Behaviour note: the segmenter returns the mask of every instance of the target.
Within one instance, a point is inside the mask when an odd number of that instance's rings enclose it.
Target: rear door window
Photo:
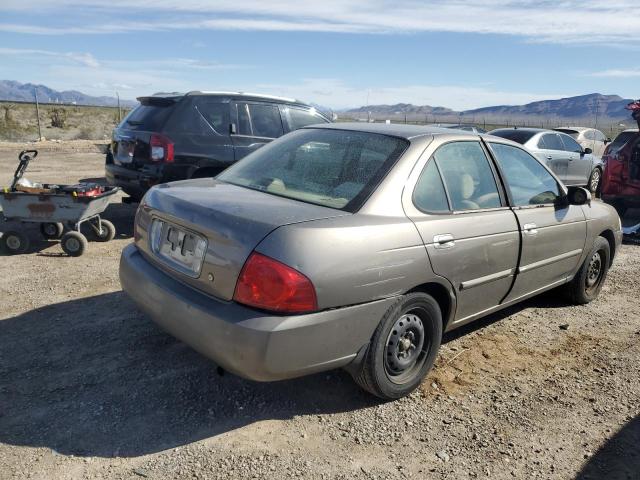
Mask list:
[[[312,124],[329,123],[326,119],[313,110],[284,106],[286,107],[281,107],[284,118],[289,130],[292,131]]]
[[[237,116],[238,120],[237,133],[241,135],[269,138],[277,138],[283,135],[284,131],[278,106],[270,104],[250,103],[237,103]]]
[[[546,134],[541,137],[538,146],[539,148],[549,150],[561,150],[559,151],[565,150],[564,145],[561,140],[559,134]]]
[[[501,201],[494,175],[483,149],[478,142],[453,142],[444,145],[435,152],[434,157],[438,168],[443,178],[444,184],[450,200],[452,209],[456,211],[473,210],[501,207]]]

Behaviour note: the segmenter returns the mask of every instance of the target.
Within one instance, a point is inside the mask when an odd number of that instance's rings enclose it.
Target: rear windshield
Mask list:
[[[175,104],[174,102],[165,102],[157,104],[142,104],[137,107],[130,113],[126,116],[121,125],[125,128],[137,130],[154,131],[158,131],[162,126],[172,111]]]
[[[563,129],[559,128],[553,130],[564,133],[570,136],[575,139],[577,139],[579,135],[579,132],[571,129]]]
[[[514,141],[521,144],[524,144],[536,134],[537,132],[519,130],[517,129],[501,129],[497,130],[492,130],[489,134]]]
[[[623,132],[619,134],[609,146],[609,153],[615,153],[625,146],[628,141],[635,137],[640,135],[639,132],[629,131],[627,132]]]
[[[302,129],[289,134],[259,149],[225,171],[216,178],[221,181],[272,194],[305,202],[353,212],[357,211],[387,173],[410,143],[406,140],[379,134],[339,130],[317,129]]]

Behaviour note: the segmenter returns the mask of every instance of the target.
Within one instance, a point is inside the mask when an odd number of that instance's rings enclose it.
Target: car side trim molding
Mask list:
[[[561,261],[572,257],[579,256],[583,253],[583,249],[577,249],[559,255],[526,265],[518,267],[518,273],[523,273]]]
[[[482,285],[495,281],[513,276],[516,270],[517,269],[509,269],[471,280],[467,281],[461,283],[460,288],[462,290],[466,290]]]

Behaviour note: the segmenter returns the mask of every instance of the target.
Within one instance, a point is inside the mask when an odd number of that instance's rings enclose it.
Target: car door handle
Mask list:
[[[455,241],[453,235],[449,234],[442,234],[440,235],[435,235],[433,238],[434,245],[436,249],[444,249],[451,248],[455,246]]]
[[[526,235],[530,235],[532,236],[537,234],[538,233],[537,226],[535,223],[528,223],[523,226],[523,231]]]
[[[548,160],[552,160],[554,158],[550,155],[549,155],[546,157]]]

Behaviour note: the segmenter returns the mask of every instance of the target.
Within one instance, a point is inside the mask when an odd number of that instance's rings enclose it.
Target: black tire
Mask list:
[[[45,239],[60,239],[63,233],[64,229],[63,223],[40,223],[40,231],[42,235]]]
[[[597,237],[593,246],[579,270],[572,281],[565,286],[566,292],[570,300],[575,304],[581,305],[589,303],[597,297],[605,281],[610,263],[610,246],[607,240],[602,237]]]
[[[82,233],[75,231],[70,231],[63,236],[61,240],[61,246],[64,252],[68,254],[69,256],[78,257],[85,253],[88,247],[88,242],[86,238]]]
[[[97,226],[91,223],[92,228],[96,241],[101,242],[107,242],[112,240],[115,238],[116,232],[115,226],[110,221],[106,220],[101,220],[101,224],[102,230],[100,231]]]
[[[595,168],[592,172],[589,179],[588,188],[593,196],[597,198],[600,196],[600,190],[602,178],[602,172],[600,168]]]
[[[25,253],[28,249],[30,243],[28,237],[24,233],[16,231],[7,231],[3,233],[1,238],[0,236],[0,245],[3,251],[7,253],[12,255]]]
[[[352,373],[354,380],[365,390],[385,400],[398,399],[409,394],[419,386],[433,365],[440,346],[442,335],[442,315],[438,304],[430,295],[419,292],[401,296],[387,311],[379,323],[363,360],[357,371]]]

